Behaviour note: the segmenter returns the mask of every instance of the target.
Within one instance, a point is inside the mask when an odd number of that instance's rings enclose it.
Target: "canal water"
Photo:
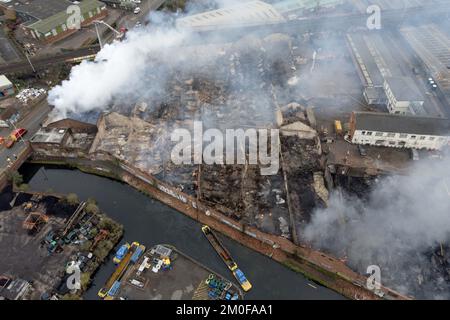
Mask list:
[[[123,240],[128,242],[137,241],[147,246],[162,243],[171,244],[188,255],[229,279],[233,279],[232,275],[204,237],[199,223],[154,199],[150,198],[129,186],[119,182],[74,170],[55,167],[26,164],[21,169],[24,179],[30,186],[30,190],[37,191],[51,191],[59,193],[76,193],[80,199],[85,200],[90,197],[96,199],[101,210],[124,226],[125,231]],[[246,295],[246,299],[344,299],[341,295],[308,280],[300,274],[296,273],[263,255],[253,251],[222,235],[219,235],[224,244],[228,248],[235,260],[251,282],[254,288]],[[114,269],[111,258],[97,273],[92,286],[85,295],[85,299],[97,299],[97,293]]]

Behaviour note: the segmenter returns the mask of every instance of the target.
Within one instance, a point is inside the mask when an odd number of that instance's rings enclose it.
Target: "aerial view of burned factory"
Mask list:
[[[0,300],[345,300],[450,300],[450,0],[0,0]]]

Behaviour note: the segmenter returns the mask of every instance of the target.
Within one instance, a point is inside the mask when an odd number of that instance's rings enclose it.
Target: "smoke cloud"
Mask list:
[[[442,243],[445,250],[450,239],[450,167],[448,161],[437,160],[433,161],[422,161],[414,166],[409,175],[380,178],[364,200],[340,191],[332,193],[328,208],[318,210],[313,214],[311,222],[300,232],[304,240],[316,247],[330,252],[339,257],[347,257],[349,266],[364,274],[369,265],[380,265],[382,274],[382,283],[405,293],[427,298],[450,298],[450,253],[440,259],[433,254]],[[216,72],[229,66],[215,65],[209,60],[211,52],[205,47],[197,52],[187,47],[200,39],[189,31],[175,28],[166,22],[179,17],[180,13],[171,14],[153,13],[149,18],[152,23],[147,27],[131,30],[124,41],[108,44],[98,53],[94,62],[86,61],[72,68],[69,78],[49,92],[49,103],[55,106],[54,118],[63,118],[71,114],[81,114],[92,111],[108,110],[113,105],[131,106],[138,101],[152,100],[154,96],[163,97],[168,94],[167,83],[176,71],[194,70],[207,64],[212,65],[207,75],[213,78]],[[324,34],[323,38],[311,38],[310,46],[294,47],[294,51],[306,59],[318,58],[312,69],[310,61],[291,73],[295,74],[288,86],[277,92],[279,103],[288,103],[294,101],[293,96],[306,100],[319,97],[331,97],[327,102],[338,100],[333,98],[362,92],[358,80],[354,80],[355,71],[341,36],[342,43],[331,42]],[[263,85],[273,82],[275,72],[268,75],[261,75],[258,71],[264,63],[270,63],[274,71],[281,70],[278,58],[289,62],[291,47],[277,44],[288,43],[273,37],[267,41],[247,35],[229,47],[230,51],[238,52],[227,57],[226,61],[236,72],[229,84],[231,93],[250,92],[254,96],[234,106],[242,112],[227,115],[227,123],[239,123],[245,116],[252,117],[264,110],[268,112],[264,120],[273,119],[273,110],[269,87]],[[213,8],[236,4],[238,0],[211,0]],[[213,115],[203,114],[203,120],[212,127],[218,115],[214,109]],[[230,109],[235,98],[232,94],[222,102],[226,114]],[[187,7],[186,15],[198,12],[200,8],[190,2]],[[226,35],[216,34],[216,42],[227,43]],[[336,55],[346,58],[335,62]],[[299,35],[297,43],[304,37]]]
[[[181,44],[188,45],[198,42],[199,37],[189,30],[177,28],[173,25],[174,20],[184,15],[188,15],[202,11],[206,8],[219,8],[237,4],[237,0],[215,0],[207,1],[201,5],[194,2],[189,2],[184,13],[152,12],[147,18],[148,26],[133,29],[128,32],[125,40],[104,45],[103,49],[98,53],[94,61],[84,61],[79,65],[72,68],[69,78],[49,91],[48,102],[55,107],[52,118],[63,118],[70,114],[80,115],[87,112],[105,110],[113,104],[124,104],[131,105],[139,99],[143,99],[163,93],[169,74],[169,70],[183,70],[192,69],[206,59],[205,55],[194,55],[186,53],[180,49]],[[227,42],[226,36],[213,36],[212,41]]]
[[[397,288],[401,292],[425,298],[450,298],[450,285],[444,281],[449,280],[450,260],[443,257],[441,262],[430,256],[440,244],[445,245],[450,239],[450,167],[448,161],[438,160],[428,160],[417,164],[407,176],[393,176],[379,179],[366,201],[338,192],[332,194],[329,207],[315,212],[310,223],[303,230],[304,239],[315,246],[331,252],[341,257],[347,257],[349,265],[364,274],[369,265],[380,265],[383,284]]]
[[[49,93],[49,103],[54,105],[59,116],[64,117],[69,113],[81,113],[98,109],[103,109],[112,103],[124,100],[132,100],[137,94],[155,92],[162,90],[161,86],[164,82],[165,75],[164,70],[165,66],[160,64],[161,58],[177,60],[177,54],[171,49],[180,44],[186,37],[186,33],[175,29],[162,28],[151,33],[140,31],[130,32],[126,40],[107,45],[99,52],[94,62],[84,60],[80,65],[73,67],[69,79],[62,82],[62,84],[53,88]],[[154,81],[150,84],[143,82],[148,78],[146,74],[150,69],[159,76],[159,81]],[[152,58],[150,62],[150,53]]]

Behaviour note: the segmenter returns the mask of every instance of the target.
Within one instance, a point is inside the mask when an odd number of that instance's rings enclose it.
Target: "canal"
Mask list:
[[[162,243],[171,244],[200,262],[229,279],[233,279],[232,275],[204,237],[199,223],[154,199],[150,198],[129,186],[119,182],[74,170],[48,166],[25,164],[20,170],[24,177],[25,182],[29,184],[30,190],[43,192],[48,191],[59,193],[76,193],[80,199],[95,198],[101,210],[124,226],[124,241],[130,242],[137,241],[147,246]],[[236,261],[252,283],[253,289],[246,295],[246,299],[344,299],[341,295],[308,280],[304,277],[265,256],[253,251],[222,235],[218,235],[229,250]],[[97,299],[97,293],[114,269],[111,258],[107,263],[101,267],[94,280],[93,285],[85,294],[85,299]]]

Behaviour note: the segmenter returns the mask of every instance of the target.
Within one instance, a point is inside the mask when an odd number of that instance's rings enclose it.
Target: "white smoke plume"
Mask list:
[[[364,274],[370,264],[381,266],[382,283],[392,286],[405,293],[427,298],[450,298],[450,285],[442,280],[449,280],[450,256],[447,252],[447,261],[443,258],[443,263],[429,258],[434,249],[441,244],[445,245],[450,239],[450,168],[448,160],[428,160],[420,163],[412,168],[410,174],[405,176],[393,176],[380,179],[370,193],[367,201],[343,195],[337,191],[331,198],[329,207],[315,212],[310,223],[302,232],[305,239],[316,247],[324,249],[342,257],[348,257],[348,264]]]
[[[176,58],[176,54],[172,51],[173,47],[179,45],[186,36],[184,32],[173,29],[160,29],[150,33],[139,31],[129,33],[125,41],[106,45],[97,55],[95,62],[83,61],[80,65],[73,67],[69,79],[63,81],[61,85],[54,87],[49,93],[49,103],[54,106],[59,115],[64,117],[69,113],[81,113],[97,109],[103,109],[117,99],[131,98],[143,86],[142,79],[144,79],[147,68],[143,68],[150,54],[154,57],[171,57]],[[165,79],[159,79],[162,81],[146,85],[154,90]],[[159,73],[163,77],[164,73]]]
[[[183,61],[189,57],[180,50],[180,45],[196,41],[196,36],[188,30],[174,27],[170,22],[180,17],[180,13],[152,12],[146,19],[151,23],[146,27],[136,28],[129,31],[124,41],[106,44],[93,61],[84,61],[79,65],[72,68],[69,78],[49,91],[48,102],[55,107],[52,118],[62,118],[70,114],[79,114],[95,110],[104,110],[113,103],[122,102],[132,102],[141,96],[163,91],[166,81],[167,73],[165,67],[170,64],[170,67],[188,68],[195,61]],[[215,8],[224,7],[237,4],[237,0],[214,0],[207,6]],[[190,1],[183,15],[189,15],[194,12],[201,11],[198,4]],[[143,83],[151,77],[145,73],[152,73],[152,83]],[[199,56],[199,60],[203,57]]]
[[[450,297],[450,271],[443,275],[442,270],[450,269],[450,260],[443,265],[439,262],[432,263],[429,254],[435,247],[450,242],[450,193],[450,169],[448,161],[423,161],[411,169],[410,175],[381,178],[370,194],[367,201],[336,192],[331,196],[329,208],[315,212],[311,221],[301,232],[305,240],[340,257],[347,256],[349,265],[363,274],[368,266],[373,264],[381,266],[383,284],[392,286],[405,293],[420,294],[425,297]],[[55,106],[56,117],[61,118],[71,113],[79,114],[95,110],[105,110],[112,104],[123,103],[128,106],[146,96],[151,97],[156,93],[164,95],[170,68],[194,68],[203,61],[206,51],[194,59],[183,50],[196,39],[192,33],[166,25],[165,21],[178,17],[179,13],[172,15],[156,14],[151,17],[152,26],[130,31],[124,41],[106,45],[98,54],[94,62],[85,61],[72,69],[69,79],[64,81],[49,92],[49,103]],[[325,66],[326,73],[300,74],[309,80],[310,91],[307,96],[313,97],[324,94],[323,82],[336,74],[343,74],[341,65]],[[255,91],[255,100],[264,106],[268,95]],[[215,0],[216,7],[237,4],[237,0]],[[315,46],[329,51],[335,44],[322,40]],[[258,43],[248,55],[256,59],[260,47]],[[259,83],[256,76],[249,75],[251,79],[247,82],[258,87]],[[296,93],[305,93],[304,85],[298,85]],[[199,12],[193,4],[188,5],[188,11]],[[245,38],[240,44],[251,44],[256,42]],[[354,72],[353,66],[347,72]],[[343,81],[341,76],[339,84]]]

